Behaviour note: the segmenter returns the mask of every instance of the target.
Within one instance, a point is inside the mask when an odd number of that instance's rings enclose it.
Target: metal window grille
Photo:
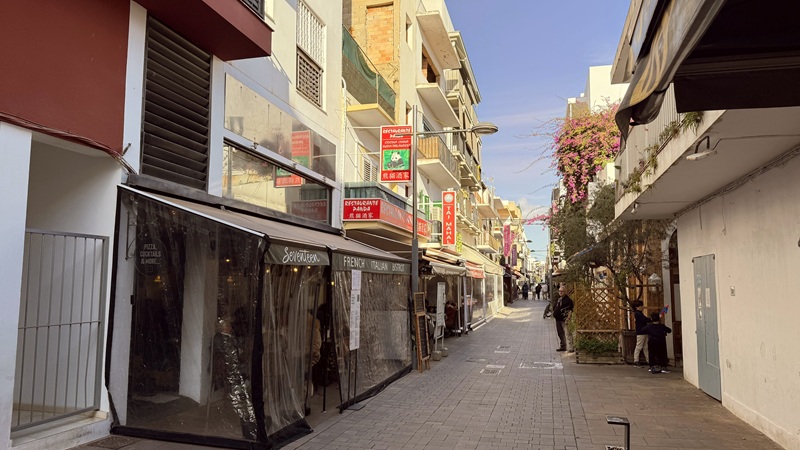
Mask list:
[[[264,12],[264,0],[241,0],[245,5],[259,16],[263,18]]]
[[[102,361],[104,302],[108,261],[108,237],[28,230],[26,234],[17,346],[11,431],[16,431],[69,416],[99,409]]]
[[[315,64],[302,50],[298,49],[297,56],[297,90],[318,106],[322,107],[322,68]]]
[[[325,26],[322,22],[307,6],[304,2],[299,1],[297,11],[297,46],[301,49],[320,67],[324,67],[325,63]]]
[[[325,26],[322,22],[307,6],[304,2],[299,1],[297,11],[297,34],[296,38],[298,50],[297,55],[297,90],[318,106],[322,106],[322,94],[323,68],[325,64]]]

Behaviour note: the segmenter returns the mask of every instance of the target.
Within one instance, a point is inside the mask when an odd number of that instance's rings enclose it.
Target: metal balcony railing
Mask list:
[[[14,382],[11,431],[17,431],[70,416],[98,410],[100,402],[103,338],[104,299],[106,295],[106,275],[108,267],[108,237],[28,230],[25,242],[17,346],[17,359]]]
[[[458,162],[443,140],[438,136],[431,136],[429,137],[422,137],[418,139],[417,147],[420,159],[438,159],[445,168],[455,176],[459,175],[459,167]]]
[[[648,124],[633,127],[623,150],[616,158],[615,165],[620,167],[619,181],[624,182],[629,179],[632,173],[641,170],[640,161],[646,161],[649,155],[645,154],[647,149],[660,143],[660,135],[666,128],[675,122],[680,120],[681,116],[677,111],[673,85],[670,85],[666,93],[659,113],[655,120]],[[617,194],[618,199],[623,195],[623,188],[618,185]]]
[[[461,94],[460,93],[463,83],[459,70],[449,69],[444,71],[445,73],[445,92],[448,97]]]
[[[387,112],[391,118],[395,118],[395,104],[396,94],[369,59],[347,29],[343,27],[343,54],[342,65],[343,77],[347,85],[347,90],[360,104],[377,104]]]
[[[403,209],[410,213],[414,211],[409,204],[411,201],[387,189],[377,182],[349,182],[345,184],[345,198],[359,198],[382,199],[393,205]]]

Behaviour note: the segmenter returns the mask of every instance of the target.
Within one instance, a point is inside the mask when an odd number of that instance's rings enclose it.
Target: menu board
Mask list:
[[[423,364],[430,359],[431,351],[429,344],[427,322],[426,314],[422,313],[423,314],[416,314],[415,325],[416,331],[417,353],[420,371],[423,371]]]

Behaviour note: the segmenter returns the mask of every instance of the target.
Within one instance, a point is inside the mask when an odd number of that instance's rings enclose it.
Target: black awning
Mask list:
[[[800,13],[800,3],[795,0],[728,0],[690,54],[679,67],[674,77],[677,112],[732,109],[800,106],[800,92],[795,88],[800,77],[800,34],[796,23]]]
[[[616,121],[623,137],[627,138],[630,125],[650,123],[659,114],[664,95],[679,68],[703,36],[724,4],[726,0],[705,0],[683,1],[672,0],[667,2],[647,2],[643,7],[643,12],[649,12],[653,14],[641,14],[633,31],[634,46],[639,52],[636,56],[635,68],[627,91],[616,115]]]

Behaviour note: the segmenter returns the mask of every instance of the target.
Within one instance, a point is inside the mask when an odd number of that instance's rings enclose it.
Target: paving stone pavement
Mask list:
[[[781,449],[778,445],[722,407],[719,403],[682,379],[680,368],[669,374],[652,375],[647,370],[624,365],[575,364],[575,355],[556,352],[557,340],[553,320],[541,318],[546,303],[532,300],[519,300],[505,308],[487,323],[465,336],[445,339],[450,356],[431,364],[431,370],[420,373],[415,371],[392,384],[376,396],[364,401],[362,409],[336,414],[315,428],[315,432],[288,444],[285,448],[309,450],[360,449],[602,449],[609,445],[623,447],[624,428],[606,424],[606,415],[625,416],[631,421],[631,449]],[[140,441],[125,449],[157,448],[161,450],[200,449],[205,447],[147,441]]]

